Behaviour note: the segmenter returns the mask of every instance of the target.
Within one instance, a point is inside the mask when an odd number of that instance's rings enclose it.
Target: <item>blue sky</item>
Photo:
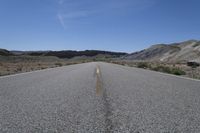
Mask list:
[[[198,0],[0,0],[0,48],[5,48],[11,50],[82,50],[91,49],[106,50],[128,52],[132,52],[146,48],[153,44],[162,43],[169,43],[183,41],[191,39],[195,39],[200,40],[200,7],[199,9],[200,1]]]

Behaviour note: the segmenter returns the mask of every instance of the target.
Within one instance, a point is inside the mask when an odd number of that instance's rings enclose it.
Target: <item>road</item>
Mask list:
[[[118,133],[200,133],[200,81],[181,78],[146,70],[99,62],[88,63],[44,70],[16,75],[3,77],[0,78],[0,132],[3,133],[93,133],[110,133],[114,132]]]

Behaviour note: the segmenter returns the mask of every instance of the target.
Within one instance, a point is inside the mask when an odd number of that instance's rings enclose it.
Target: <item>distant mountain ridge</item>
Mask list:
[[[12,52],[9,51],[5,49],[1,49],[0,47],[0,55],[4,56],[8,56],[13,55]]]
[[[163,44],[159,44],[153,45],[150,47],[146,49],[136,52],[129,54],[122,52],[117,52],[105,51],[95,50],[75,51],[70,50],[56,51],[9,51],[5,49],[0,49],[0,55],[5,56],[10,56],[12,55],[17,56],[21,55],[38,56],[52,56],[60,58],[65,58],[84,57],[84,58],[91,57],[96,57],[99,55],[109,55],[110,58],[115,58],[127,60],[138,60],[151,61],[172,62],[184,62],[193,61],[200,62],[200,41],[196,40],[188,40],[190,41],[179,42],[181,43]]]
[[[118,57],[126,55],[128,53],[119,52],[103,51],[97,50],[93,50],[77,51],[68,50],[58,51],[9,51],[4,49],[0,49],[0,55],[5,56],[14,55],[18,56],[21,55],[38,56],[54,56],[60,58],[71,58],[79,56],[86,56],[91,57],[96,56],[101,54],[102,55],[110,55],[114,57]]]
[[[200,60],[200,41],[194,40],[188,40],[190,41],[179,42],[181,43],[165,44],[159,44],[151,46],[151,47],[141,51],[130,54],[125,56],[124,59],[133,60],[143,60],[154,61],[173,62],[185,62],[195,60]]]

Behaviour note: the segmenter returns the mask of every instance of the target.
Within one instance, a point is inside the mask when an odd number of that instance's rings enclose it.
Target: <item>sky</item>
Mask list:
[[[200,40],[200,7],[199,9],[200,0],[0,0],[0,48],[4,48],[10,50],[92,50],[90,49],[126,52],[131,53],[148,47],[154,44],[179,42],[192,39]]]

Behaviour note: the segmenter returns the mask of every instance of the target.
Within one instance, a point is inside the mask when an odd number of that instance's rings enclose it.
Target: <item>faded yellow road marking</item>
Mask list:
[[[96,74],[100,74],[100,70],[99,67],[97,67],[96,72]]]
[[[99,96],[101,94],[102,90],[101,76],[100,69],[98,65],[96,68],[96,95]]]

